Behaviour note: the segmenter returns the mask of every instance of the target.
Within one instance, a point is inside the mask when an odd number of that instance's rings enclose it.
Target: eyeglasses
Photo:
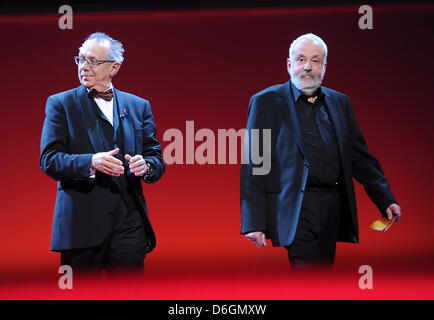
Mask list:
[[[85,63],[83,62],[87,62],[89,67],[93,69],[94,68],[95,68],[99,65],[108,62],[116,62],[112,60],[104,60],[92,59],[86,58],[82,56],[74,56],[75,63],[78,65],[81,65]]]

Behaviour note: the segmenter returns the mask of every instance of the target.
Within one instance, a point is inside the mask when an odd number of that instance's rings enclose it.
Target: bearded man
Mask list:
[[[266,175],[257,175],[253,170],[256,165],[252,160],[241,166],[241,233],[260,248],[266,246],[266,239],[271,239],[272,246],[283,246],[287,251],[293,269],[316,266],[333,266],[337,241],[358,243],[359,239],[355,196],[353,178],[363,185],[367,193],[383,215],[389,219],[396,215],[397,220],[402,215],[378,161],[368,150],[366,142],[356,121],[349,98],[345,95],[321,85],[326,70],[327,46],[320,37],[310,33],[296,38],[290,46],[287,67],[291,81],[267,88],[252,96],[248,110],[247,133],[254,129],[271,129],[271,146],[266,146],[271,152],[271,171]],[[258,149],[266,150],[261,144]],[[256,142],[252,140],[249,145]]]

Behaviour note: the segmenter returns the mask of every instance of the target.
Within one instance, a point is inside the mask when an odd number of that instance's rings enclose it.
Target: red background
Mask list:
[[[2,160],[0,256],[0,298],[99,298],[204,299],[379,298],[433,298],[434,218],[431,198],[434,161],[432,120],[434,115],[432,98],[434,6],[374,6],[374,30],[358,29],[358,6],[332,7],[99,13],[75,14],[73,30],[60,30],[57,24],[60,14],[0,16],[2,74],[1,78],[2,112],[1,130],[3,155]],[[157,127],[157,137],[164,147],[169,143],[162,141],[164,130],[176,127],[185,133],[185,121],[194,119],[195,129],[208,128],[213,130],[245,127],[248,102],[251,95],[264,88],[288,80],[285,63],[291,41],[301,34],[312,32],[322,37],[330,48],[324,85],[350,95],[359,124],[372,153],[378,157],[403,212],[403,218],[386,233],[370,231],[369,224],[380,215],[361,187],[357,185],[360,232],[360,244],[339,244],[335,270],[332,275],[312,277],[305,281],[298,280],[292,275],[285,251],[281,248],[257,249],[240,235],[239,182],[239,165],[170,165],[159,183],[144,188],[151,220],[157,235],[157,247],[145,260],[147,271],[146,281],[132,288],[119,285],[117,290],[89,287],[66,292],[57,289],[59,255],[49,251],[52,215],[56,193],[56,183],[42,173],[38,165],[40,135],[44,118],[45,100],[50,95],[79,85],[73,58],[85,37],[94,31],[102,31],[122,41],[126,50],[124,64],[114,82],[115,87],[148,99],[151,103]],[[372,265],[376,282],[369,294],[357,287],[358,267],[365,264]]]

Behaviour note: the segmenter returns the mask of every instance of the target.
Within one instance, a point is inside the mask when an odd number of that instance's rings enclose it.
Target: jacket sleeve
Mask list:
[[[347,106],[351,135],[351,139],[352,143],[351,148],[351,160],[353,176],[364,188],[370,198],[384,216],[385,215],[385,211],[389,205],[396,202],[395,198],[390,190],[389,184],[386,178],[378,160],[368,151],[368,147],[356,120],[349,98],[347,96]]]
[[[143,118],[142,155],[145,161],[150,164],[152,170],[149,174],[144,176],[143,178],[146,183],[154,183],[160,179],[163,174],[165,170],[165,165],[164,160],[161,153],[161,146],[155,137],[156,133],[156,127],[152,113],[150,103],[146,100]]]
[[[68,143],[69,137],[68,124],[65,111],[57,98],[51,95],[47,100],[45,112],[46,116],[44,121],[41,138],[40,168],[49,176],[56,180],[66,181],[83,180],[93,180],[89,178],[92,154],[70,154],[68,151]]]
[[[265,175],[255,175],[254,172],[255,165],[252,160],[251,154],[252,144],[252,129],[264,129],[264,120],[260,103],[260,98],[252,97],[249,104],[248,118],[246,128],[246,133],[244,138],[243,155],[243,160],[241,165],[240,180],[240,194],[241,216],[241,233],[244,234],[255,231],[262,231],[266,233],[266,211],[265,188]]]

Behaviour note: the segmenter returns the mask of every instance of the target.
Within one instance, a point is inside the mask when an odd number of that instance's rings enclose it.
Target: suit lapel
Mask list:
[[[115,95],[114,93],[113,100],[113,125],[115,141],[117,141],[117,139],[119,132],[119,113],[117,100]]]
[[[87,94],[86,88],[83,86],[77,87],[77,95],[79,103],[79,107],[81,110],[86,127],[88,134],[89,138],[95,153],[102,152],[106,151],[104,145],[104,143],[101,136],[99,127],[98,122],[96,119],[97,115],[90,99]]]
[[[286,122],[288,123],[289,127],[293,129],[292,133],[294,136],[295,141],[303,157],[304,157],[304,154],[302,146],[301,135],[300,127],[295,108],[294,98],[290,90],[290,82],[286,82],[288,83],[283,84],[279,92],[280,96],[277,98],[281,111]]]
[[[333,97],[328,93],[325,93],[325,103],[331,118],[334,129],[339,152],[342,157],[343,153],[342,131],[342,124],[343,123],[341,123],[337,108],[337,103]]]
[[[134,128],[131,115],[129,113],[129,106],[127,100],[122,92],[114,88],[114,111],[116,122],[114,120],[115,133],[118,130],[122,130],[123,139],[124,153],[133,156],[135,155],[135,145]]]

